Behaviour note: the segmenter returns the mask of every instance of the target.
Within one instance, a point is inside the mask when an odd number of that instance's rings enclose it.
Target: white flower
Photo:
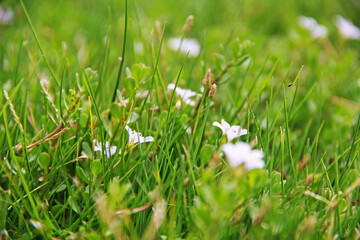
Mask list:
[[[350,21],[338,15],[336,18],[336,24],[338,29],[340,33],[344,38],[351,39],[360,39],[360,29],[356,26]]]
[[[262,151],[258,150],[252,150],[249,144],[242,142],[238,142],[234,144],[231,143],[223,144],[222,149],[226,156],[231,167],[236,168],[236,167],[241,165],[242,164],[249,170],[257,168],[264,168],[265,164],[266,163],[262,160],[264,155]]]
[[[191,98],[195,96],[201,96],[195,92],[192,91],[187,89],[183,89],[179,87],[177,87],[176,90],[176,96],[180,96],[178,97],[182,98],[183,102],[189,105],[194,106],[196,102],[190,99]],[[176,85],[172,83],[168,85],[167,89],[170,90],[174,90],[175,86]]]
[[[189,51],[189,57],[196,57],[199,55],[200,51],[200,46],[198,40],[193,38],[188,39],[184,38],[181,43],[181,39],[180,37],[176,38],[172,38],[168,40],[168,44],[171,49],[175,51],[177,51],[179,48],[180,46],[180,51],[183,53],[187,54]]]
[[[99,151],[103,153],[101,154],[106,154],[106,155],[108,159],[115,154],[117,150],[117,146],[111,146],[111,148],[109,142],[105,142],[105,151],[102,150],[102,144],[97,141],[98,140],[93,140],[94,146],[94,151]],[[119,150],[119,155],[121,152],[121,150]]]
[[[125,128],[128,132],[129,137],[128,142],[130,144],[136,145],[140,143],[149,142],[153,142],[154,140],[154,138],[150,136],[146,137],[143,137],[141,133],[134,131],[136,130],[131,130],[129,126],[126,125]]]
[[[143,55],[144,53],[144,46],[142,42],[138,41],[134,42],[134,49],[135,53],[139,55]]]
[[[224,136],[224,134],[226,134],[229,142],[233,140],[235,138],[237,138],[243,135],[245,135],[247,134],[247,130],[246,129],[242,129],[240,126],[236,125],[232,126],[223,119],[221,120],[221,124],[218,122],[214,122],[213,125],[219,127],[222,131]]]
[[[11,22],[13,18],[13,12],[10,8],[4,9],[4,8],[0,6],[0,26],[1,24],[5,25],[9,25]]]
[[[319,38],[323,38],[327,36],[328,30],[325,26],[318,24],[316,20],[315,19],[310,17],[300,16],[299,19],[299,25],[306,29],[310,32],[313,39]]]

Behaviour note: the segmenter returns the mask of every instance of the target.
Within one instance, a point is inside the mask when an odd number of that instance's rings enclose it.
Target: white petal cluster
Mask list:
[[[347,39],[360,39],[360,29],[356,26],[349,20],[344,18],[343,17],[338,15],[337,17],[336,15],[336,24],[339,31],[342,36]]]
[[[180,97],[184,103],[188,104],[189,105],[194,106],[196,104],[195,101],[191,100],[192,97],[197,96],[195,97],[201,96],[195,92],[192,91],[187,89],[183,89],[179,87],[176,87],[176,96]],[[168,91],[169,90],[174,90],[175,88],[175,84],[172,83],[167,86]]]
[[[136,130],[131,130],[131,128],[130,127],[126,125],[125,128],[127,130],[128,134],[128,143],[135,146],[138,144],[146,142],[153,142],[154,140],[154,138],[150,136],[146,137],[143,137],[141,133],[134,131]],[[112,156],[116,154],[117,150],[117,146],[110,146],[109,142],[105,142],[105,148],[106,149],[102,150],[102,144],[97,141],[98,140],[93,140],[94,146],[94,151],[99,151],[106,155],[108,159]],[[121,148],[119,151],[119,154],[121,154]]]
[[[317,21],[313,18],[312,17],[300,16],[299,18],[299,22],[300,26],[309,31],[313,39],[322,38],[326,37],[328,33],[328,29],[324,26],[317,23]]]
[[[98,140],[93,140],[94,146],[94,151],[99,151],[106,155],[108,159],[112,156],[116,154],[117,150],[117,146],[110,146],[109,142],[105,142],[105,148],[106,149],[102,150],[102,144],[97,141]],[[119,150],[119,155],[121,152],[121,150]]]
[[[149,142],[153,142],[154,140],[154,138],[150,136],[144,138],[140,132],[136,132],[135,130],[131,130],[131,128],[130,127],[126,125],[125,128],[128,132],[129,137],[128,139],[128,143],[134,145],[136,145],[140,143]]]
[[[234,144],[231,143],[223,144],[222,149],[226,156],[231,167],[235,168],[243,164],[244,164],[245,168],[249,170],[257,168],[264,168],[265,164],[263,160],[263,156],[264,156],[263,152],[259,150],[252,150],[249,144],[242,142],[238,142]]]
[[[180,37],[176,37],[178,38],[171,38],[168,40],[168,44],[171,49],[177,52],[180,47],[180,52],[187,54],[189,51],[189,57],[196,57],[199,55],[200,51],[200,46],[198,40],[193,38],[187,39],[188,38],[183,38],[182,43]]]
[[[228,124],[224,119],[221,120],[221,124],[218,122],[214,122],[213,125],[219,127],[222,131],[224,136],[225,133],[229,142],[233,140],[235,138],[237,138],[243,135],[245,135],[247,134],[247,130],[246,129],[242,129],[240,126],[236,125],[230,126],[229,122]]]

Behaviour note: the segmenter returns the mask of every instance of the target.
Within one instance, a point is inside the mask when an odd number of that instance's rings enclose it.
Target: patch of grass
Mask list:
[[[360,183],[359,147],[360,135],[359,41],[345,39],[339,35],[334,19],[338,13],[358,24],[359,7],[355,1],[342,4],[336,0],[320,1],[219,1],[143,1],[35,1],[3,1],[1,6],[12,8],[14,16],[10,25],[0,25],[0,86],[3,91],[0,97],[0,238],[49,239],[173,239],[178,238],[201,239],[356,239],[360,237],[359,187]],[[228,140],[213,123],[222,119],[247,129],[247,135],[232,140],[247,142],[251,147],[262,151],[265,167],[260,169],[231,168],[222,148]],[[298,24],[299,15],[311,16],[329,29],[327,37],[313,40],[310,34]],[[196,57],[181,48],[171,49],[168,39],[179,36],[183,45],[188,38],[197,38],[200,48]],[[209,68],[211,72],[211,83],[216,85],[216,94],[210,97],[211,85],[204,85],[202,80]],[[194,15],[194,21],[189,31],[182,31],[188,15]],[[170,91],[167,86],[172,83],[176,85]],[[246,158],[242,152],[237,158]],[[128,127],[135,131],[130,134]]]

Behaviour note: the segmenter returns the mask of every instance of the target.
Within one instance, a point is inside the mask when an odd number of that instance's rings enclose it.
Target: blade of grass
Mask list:
[[[122,71],[125,59],[126,44],[127,38],[127,34],[128,16],[128,7],[127,0],[125,0],[125,15],[124,34],[123,43],[122,54],[119,69],[117,76],[116,82],[113,94],[112,101],[113,102],[115,101],[116,97],[116,92],[118,88],[120,81]],[[111,119],[111,114],[109,114],[109,119]]]
[[[42,47],[39,40],[36,32],[34,28],[28,13],[26,8],[22,0],[20,0],[20,2],[24,11],[24,13],[29,24],[29,25],[34,37],[39,49],[42,56],[45,62],[47,67],[55,81],[58,87],[60,87],[60,83],[55,74],[49,63],[48,59],[47,59]]]

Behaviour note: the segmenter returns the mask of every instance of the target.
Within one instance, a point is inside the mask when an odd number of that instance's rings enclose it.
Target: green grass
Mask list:
[[[23,239],[304,239],[358,239],[360,235],[360,171],[359,150],[360,132],[359,41],[342,39],[333,20],[339,14],[359,25],[360,7],[356,1],[321,0],[317,1],[265,1],[259,0],[189,1],[139,0],[127,1],[4,1],[0,4],[12,8],[15,16],[10,25],[0,25],[0,84],[2,92],[0,98],[0,238]],[[248,130],[248,134],[232,141],[243,141],[264,152],[265,169],[231,168],[221,148],[228,141],[212,123],[223,119]],[[201,47],[200,55],[195,58],[169,48],[168,41],[172,37],[197,38]],[[312,40],[309,33],[297,24],[300,15],[313,17],[328,28],[328,38]],[[186,105],[174,92],[166,90],[169,83],[199,93],[195,106]],[[129,143],[125,125],[145,136],[152,136],[156,140],[134,146]],[[116,153],[110,158],[93,149],[93,139],[118,147]],[[210,99],[203,81],[207,69],[211,69],[213,82],[217,84],[217,93]],[[194,15],[194,22],[189,32],[181,32],[188,15]],[[143,51],[137,49],[141,43]]]

